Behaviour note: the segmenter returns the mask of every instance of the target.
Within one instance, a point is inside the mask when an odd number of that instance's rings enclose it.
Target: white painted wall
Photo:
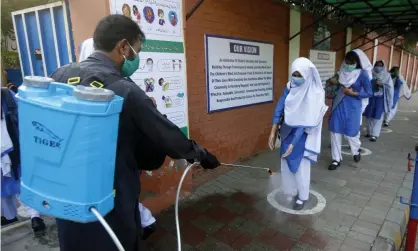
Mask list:
[[[373,66],[376,62],[378,53],[378,47],[379,41],[380,40],[376,39],[374,41],[374,47],[375,45],[373,52]]]
[[[392,67],[393,55],[394,47],[392,44],[390,54],[390,58],[388,68],[389,71]]]
[[[346,30],[346,44],[351,43],[352,39],[352,28],[348,27]],[[351,51],[351,44],[347,45],[345,49],[345,53],[349,53],[347,52]]]
[[[289,41],[289,79],[287,80],[290,80],[292,62],[300,56],[300,35],[297,36]],[[291,37],[297,33],[300,32],[301,28],[301,15],[300,11],[295,9],[291,9],[290,12],[290,22],[289,33],[289,37]]]

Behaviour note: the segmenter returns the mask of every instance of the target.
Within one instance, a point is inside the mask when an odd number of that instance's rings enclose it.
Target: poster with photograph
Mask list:
[[[316,45],[313,49],[327,51],[329,51],[331,46],[331,38],[328,38],[331,34],[331,32],[329,28],[325,23],[319,22],[315,25],[314,30],[314,38],[313,45]],[[317,45],[316,44],[321,41],[321,42],[321,43]],[[324,39],[327,38],[325,41],[323,41],[322,40]]]
[[[207,95],[208,112],[212,112],[258,104],[272,102],[273,100],[273,65],[274,45],[270,43],[252,41],[233,38],[205,35],[207,87]]]
[[[183,23],[182,14],[183,8],[181,0],[110,0],[111,14],[122,14],[137,22],[146,36],[146,40],[139,55],[140,57],[140,64],[139,68],[130,78],[154,100],[157,105],[157,109],[176,125],[188,136],[188,118],[186,84],[186,63],[184,51]]]

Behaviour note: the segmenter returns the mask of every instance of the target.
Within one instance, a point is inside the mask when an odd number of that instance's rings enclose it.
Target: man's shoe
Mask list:
[[[44,220],[39,217],[35,217],[31,219],[32,228],[35,234],[40,234],[44,233],[46,229],[46,224],[45,226]]]
[[[143,227],[143,232],[142,239],[145,240],[149,238],[149,236],[156,232],[156,223],[154,223],[150,225],[144,228]]]

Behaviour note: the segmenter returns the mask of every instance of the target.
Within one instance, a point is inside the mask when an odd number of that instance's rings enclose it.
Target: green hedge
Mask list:
[[[18,69],[20,68],[19,55],[17,52],[3,51],[1,53],[1,57],[4,70],[5,69]]]

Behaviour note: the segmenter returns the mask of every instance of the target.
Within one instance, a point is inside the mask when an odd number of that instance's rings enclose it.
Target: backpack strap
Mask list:
[[[68,76],[70,76],[67,80],[67,84],[74,85],[80,84],[81,80],[80,74],[81,70],[80,66],[78,62],[73,62],[66,66],[67,68],[67,72]]]
[[[63,67],[63,70],[65,70],[65,76],[68,76],[66,82],[67,84],[74,85],[78,85],[80,84],[86,86],[98,88],[105,88],[109,85],[119,80],[120,76],[109,74],[105,72],[89,73],[91,72],[83,72],[79,62],[73,62]]]

